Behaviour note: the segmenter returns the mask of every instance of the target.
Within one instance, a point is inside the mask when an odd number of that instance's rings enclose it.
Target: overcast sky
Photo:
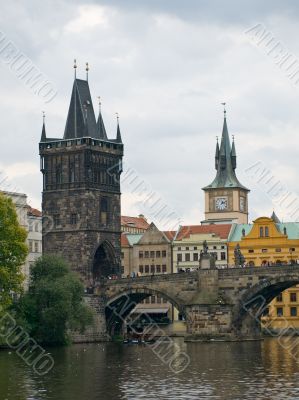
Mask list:
[[[280,206],[265,181],[258,182],[260,174],[252,174],[256,164],[267,168],[273,177],[271,183],[280,182],[295,200],[299,194],[298,181],[299,85],[277,63],[264,42],[260,46],[247,31],[261,23],[283,50],[291,54],[294,60],[299,59],[298,23],[299,15],[299,4],[294,1],[207,1],[193,0],[127,1],[115,0],[94,2],[53,0],[2,2],[0,15],[2,38],[9,40],[34,63],[57,90],[57,96],[47,103],[19,79],[0,49],[1,86],[0,95],[0,166],[3,189],[26,192],[30,205],[40,208],[42,183],[39,167],[38,144],[41,132],[42,110],[46,112],[47,136],[62,137],[73,83],[73,58],[78,59],[77,77],[85,77],[85,61],[90,63],[89,82],[96,110],[97,96],[101,96],[104,121],[110,137],[116,137],[115,112],[119,112],[122,135],[125,146],[125,169],[130,168],[149,193],[153,191],[166,211],[180,223],[198,224],[203,218],[204,207],[202,187],[210,183],[214,177],[214,156],[216,137],[221,135],[223,120],[222,101],[227,102],[228,133],[235,135],[238,168],[237,175],[242,184],[251,189],[249,200],[250,219],[271,214],[274,208],[283,220],[292,220],[290,207]],[[146,214],[159,225],[158,206],[144,201],[147,193],[137,194],[127,178],[123,185],[122,213],[128,215]]]

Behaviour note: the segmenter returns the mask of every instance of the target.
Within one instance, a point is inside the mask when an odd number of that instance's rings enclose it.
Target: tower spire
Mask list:
[[[217,171],[219,164],[219,155],[220,151],[219,147],[218,136],[216,136],[216,144],[215,159],[215,168]]]
[[[108,138],[106,132],[105,126],[103,121],[101,109],[101,105],[102,105],[100,96],[98,96],[99,113],[98,115],[97,126],[97,130],[99,138],[103,140],[108,140]]]
[[[42,111],[43,124],[42,128],[41,139],[40,141],[42,142],[46,141],[46,136],[45,121],[45,113],[46,112]]]
[[[121,132],[120,133],[119,118],[119,114],[120,113],[116,112],[117,120],[117,131],[116,142],[118,143],[122,143]]]

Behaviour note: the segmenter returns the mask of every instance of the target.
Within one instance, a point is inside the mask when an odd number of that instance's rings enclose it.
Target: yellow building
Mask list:
[[[279,266],[283,269],[284,265],[298,262],[299,256],[299,223],[280,223],[277,218],[274,213],[272,218],[262,217],[257,219],[251,224],[234,224],[229,237],[228,248],[228,259],[230,265],[235,265],[234,250],[238,243],[245,260],[245,266],[260,266],[275,265]],[[266,310],[262,319],[264,326],[271,330],[279,330],[284,329],[288,326],[299,330],[299,285],[286,290],[280,294],[271,302]]]

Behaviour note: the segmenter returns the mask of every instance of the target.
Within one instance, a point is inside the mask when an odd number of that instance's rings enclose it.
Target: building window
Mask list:
[[[151,296],[151,303],[154,304],[155,302],[155,296]]]
[[[144,268],[145,273],[149,273],[149,265],[145,265],[145,270]]]
[[[283,308],[281,307],[277,307],[277,316],[280,316],[278,317],[283,316]]]
[[[29,223],[29,232],[32,232],[33,231],[32,222],[31,220]]]
[[[54,222],[54,226],[56,227],[59,227],[60,225],[60,217],[57,213],[56,216],[55,214],[53,218]]]
[[[197,250],[197,247],[195,245],[194,250]]]
[[[182,255],[183,254],[179,253],[177,255],[177,260],[178,262],[182,262]]]
[[[139,258],[143,258],[143,251],[139,251]]]
[[[190,253],[186,253],[185,256],[185,261],[190,261]]]
[[[226,253],[225,252],[221,252],[221,260],[226,260]]]
[[[34,252],[37,253],[39,252],[39,245],[38,241],[35,241],[34,244]]]
[[[275,252],[281,252],[281,248],[277,248],[276,247]]]
[[[181,247],[178,247],[178,251],[181,251]]]
[[[249,253],[254,253],[254,250],[253,249],[249,249],[248,252]]]
[[[150,258],[155,258],[155,251],[150,251]]]
[[[160,258],[161,256],[161,252],[160,251],[156,251],[156,258]]]
[[[139,265],[139,272],[141,273],[145,272],[144,271],[143,265]]]
[[[37,222],[35,225],[35,232],[39,232],[39,225]]]
[[[186,247],[186,250],[189,250],[189,247]]]
[[[292,302],[296,302],[297,300],[297,293],[291,292],[290,295],[290,301]]]
[[[157,303],[160,304],[161,304],[161,300],[162,300],[160,296],[157,296]]]
[[[73,225],[77,224],[77,214],[71,214],[70,221],[71,224]]]
[[[292,317],[296,317],[297,315],[297,307],[291,307],[290,310],[290,314]]]
[[[163,250],[162,253],[162,257],[166,257],[166,250]]]
[[[29,246],[29,252],[32,253],[33,251],[33,244],[32,240],[29,240],[28,244]]]
[[[294,252],[295,250],[295,248],[291,248],[290,247],[289,252]]]
[[[121,252],[121,257],[123,260],[124,256],[124,252]]]
[[[193,261],[198,261],[198,253],[193,253]]]
[[[260,227],[260,237],[263,237],[264,235],[264,231],[263,227]]]
[[[105,226],[108,224],[108,200],[106,197],[102,197],[100,200],[100,223]]]
[[[265,227],[265,237],[269,237],[269,228],[267,227]]]
[[[221,246],[221,249],[225,249],[225,246]]]
[[[216,250],[217,250],[217,246],[213,246],[213,249]]]
[[[157,273],[161,273],[161,266],[160,265],[156,265],[156,271]]]
[[[121,274],[124,274],[124,266],[121,266]]]
[[[165,273],[166,273],[166,265],[162,265],[162,272]]]
[[[145,303],[148,304],[150,303],[150,299],[148,296],[145,300]]]
[[[145,258],[149,258],[149,252],[147,251],[145,251]]]
[[[268,252],[268,249],[262,249],[262,253],[264,253]]]
[[[281,292],[280,295],[279,293],[277,297],[276,298],[277,303],[278,302],[282,302],[283,301],[282,294]]]
[[[163,303],[167,303],[167,299],[163,298]]]
[[[155,265],[151,265],[150,270],[153,275],[155,272]]]

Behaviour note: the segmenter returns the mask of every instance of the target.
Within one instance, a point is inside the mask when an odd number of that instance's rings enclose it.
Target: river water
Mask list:
[[[290,340],[286,339],[280,340],[271,338],[260,342],[222,343],[184,343],[182,339],[175,339],[177,349],[188,354],[190,358],[190,364],[183,372],[175,374],[167,363],[163,362],[148,345],[126,345],[113,343],[85,345],[75,345],[63,348],[48,349],[56,362],[53,369],[44,376],[39,376],[12,351],[0,351],[0,400],[40,400],[44,399],[67,400],[107,400],[125,399],[132,400],[145,399],[149,400],[180,399],[261,399],[266,400],[299,399],[299,364],[294,356],[298,353],[299,361],[299,338]]]

